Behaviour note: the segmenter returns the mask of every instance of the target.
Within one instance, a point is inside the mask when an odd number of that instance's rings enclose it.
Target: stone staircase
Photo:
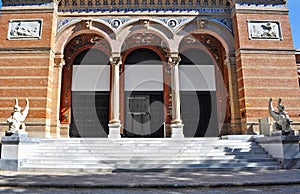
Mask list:
[[[44,139],[28,154],[28,159],[22,162],[19,170],[23,171],[89,171],[94,172],[109,171],[152,171],[175,170],[249,170],[272,169],[277,169],[281,168],[280,164],[270,157],[266,151],[254,142],[249,142],[242,140],[220,140],[217,138],[187,138],[179,140],[165,139],[156,138],[148,139],[144,138],[112,140],[105,138],[78,138],[74,139]]]

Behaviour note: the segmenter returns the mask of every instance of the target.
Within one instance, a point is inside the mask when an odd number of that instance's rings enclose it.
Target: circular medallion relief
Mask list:
[[[178,25],[178,21],[175,19],[170,19],[167,21],[167,25],[170,27],[176,27]]]
[[[110,23],[112,27],[118,28],[116,27],[118,27],[122,24],[121,20],[118,19],[114,19],[110,21],[112,22]]]

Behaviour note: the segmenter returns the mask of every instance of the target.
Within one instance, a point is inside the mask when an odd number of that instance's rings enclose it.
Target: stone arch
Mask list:
[[[169,48],[171,43],[170,43],[174,36],[174,34],[171,29],[168,28],[165,24],[161,22],[156,20],[146,19],[142,19],[140,20],[134,20],[130,22],[126,23],[127,24],[123,26],[115,33],[117,34],[116,41],[118,45],[114,47],[116,51],[120,53],[124,51],[122,49],[127,39],[135,34],[137,34],[143,32],[150,34],[150,33],[158,37],[163,41],[164,45],[159,45],[164,47]]]
[[[195,33],[208,34],[214,37],[219,40],[222,44],[225,50],[227,55],[230,53],[235,51],[234,45],[234,38],[232,32],[228,30],[228,28],[212,20],[202,20],[197,18],[193,20],[186,23],[184,23],[180,26],[176,32],[176,36],[177,36],[179,40],[177,41],[181,42],[184,37],[189,34]]]
[[[128,22],[124,23],[116,32],[116,34],[120,36],[124,31],[130,31],[129,29],[133,29],[135,30],[137,29],[142,26],[147,26],[147,28],[161,34],[165,37],[168,37],[165,39],[172,39],[175,34],[165,23],[156,19],[133,19]],[[130,30],[132,31],[134,30]],[[136,29],[135,28],[136,26]]]
[[[59,30],[56,36],[55,47],[55,53],[58,54],[62,54],[67,44],[75,37],[81,34],[96,34],[100,36],[105,38],[109,43],[111,46],[111,40],[115,39],[116,37],[115,31],[110,27],[107,23],[99,21],[95,21],[91,19],[84,19],[80,20],[76,20],[65,25]]]
[[[64,124],[69,124],[71,121],[71,98],[72,78],[72,73],[73,63],[76,57],[82,52],[89,49],[95,49],[99,50],[105,54],[108,59],[111,55],[111,48],[109,42],[103,37],[99,36],[96,34],[86,33],[88,34],[80,34],[74,37],[70,40],[66,46],[63,51],[64,55],[65,64],[62,71],[61,93],[60,110],[60,122]]]
[[[225,64],[225,60],[227,56],[226,54],[226,50],[223,45],[221,41],[220,41],[215,37],[209,34],[196,32],[194,33],[188,34],[182,38],[179,47],[179,53],[183,52],[190,49],[198,49],[203,51],[209,55],[213,61],[215,72],[215,83],[216,87],[215,89],[217,112],[219,127],[219,133],[221,134],[227,129],[222,129],[227,126],[226,124],[230,123],[231,117],[231,108],[229,102],[229,83],[228,68]],[[225,125],[222,123],[226,123]]]

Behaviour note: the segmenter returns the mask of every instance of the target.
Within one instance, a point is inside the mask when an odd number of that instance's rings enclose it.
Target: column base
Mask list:
[[[174,139],[180,139],[184,138],[183,130],[183,126],[185,125],[182,124],[172,124],[170,125],[171,131],[171,138]]]
[[[120,132],[121,124],[119,123],[115,123],[113,124],[108,124],[109,128],[109,132],[108,137],[110,139],[120,139],[121,137]]]

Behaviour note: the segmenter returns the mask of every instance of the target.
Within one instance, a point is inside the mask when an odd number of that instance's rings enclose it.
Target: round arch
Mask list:
[[[72,85],[73,65],[74,61],[77,57],[79,55],[85,51],[90,49],[99,50],[108,60],[111,54],[111,49],[109,43],[104,38],[99,36],[95,34],[80,34],[69,41],[64,50],[64,54],[65,64],[62,71],[61,93],[60,108],[60,122],[64,124],[70,124],[71,120],[71,91]]]
[[[164,23],[163,22],[156,19],[150,19],[152,18],[148,19],[133,19],[125,23],[117,29],[116,34],[118,35],[116,36],[127,37],[123,35],[125,34],[123,33],[130,32],[131,32],[141,28],[151,30],[156,33],[157,33],[157,35],[161,34],[162,37],[167,40],[167,39],[171,39],[174,37],[175,33]]]
[[[158,47],[162,47],[165,50],[169,50],[171,43],[172,45],[171,41],[174,36],[173,32],[168,28],[162,24],[156,21],[153,23],[147,20],[134,20],[134,22],[130,22],[126,23],[126,25],[121,27],[121,29],[118,29],[116,40],[117,43],[118,41],[118,47],[116,51],[120,53],[124,52],[124,45],[127,43],[128,39],[129,39],[136,36],[138,42],[138,39],[147,41],[147,44],[146,42],[138,44],[139,45],[149,45],[154,45]],[[160,41],[154,42],[150,42],[153,40],[151,36],[154,36],[157,40],[161,40]],[[150,24],[143,24],[143,21],[150,22]]]
[[[182,24],[182,26],[178,28],[176,32],[176,36],[178,36],[178,42],[182,42],[183,38],[190,34],[208,34],[216,38],[223,46],[227,55],[230,55],[228,54],[235,51],[234,45],[235,46],[234,42],[234,38],[232,32],[230,32],[227,28],[220,24],[210,20],[205,20],[203,26],[199,26],[199,21],[200,20],[196,19],[189,22]]]
[[[167,112],[167,107],[169,107],[169,97],[168,92],[169,86],[165,83],[170,83],[170,77],[168,77],[166,70],[166,53],[157,47],[148,45],[140,45],[126,50],[122,54],[123,66],[120,78],[120,95],[121,101],[120,106],[122,107],[120,110],[122,123],[124,123],[124,135],[127,136],[156,137],[163,137],[163,123],[172,121]],[[145,99],[145,106],[149,107],[150,112],[147,112],[143,115],[128,115],[130,103],[135,103],[134,100],[138,100],[143,98]],[[149,123],[138,124],[140,118],[142,121],[146,121]],[[141,127],[144,131],[134,131]],[[133,125],[132,123],[137,123],[139,127]],[[145,134],[145,130],[150,132]],[[141,134],[137,133],[141,132]]]
[[[76,20],[75,22],[71,22],[62,27],[59,31],[56,36],[55,45],[55,54],[59,54],[63,53],[66,46],[72,39],[82,34],[94,34],[102,37],[105,38],[109,45],[112,45],[112,40],[116,38],[116,36],[115,32],[107,23],[98,21],[90,20],[79,20],[81,21]]]
[[[214,77],[215,89],[211,91],[209,89],[211,97],[214,99],[212,103],[216,108],[215,115],[211,115],[218,118],[218,122],[219,134],[223,133],[223,127],[228,126],[222,123],[230,123],[231,116],[228,93],[229,89],[229,84],[228,71],[227,67],[224,63],[226,57],[226,53],[225,49],[220,41],[215,37],[208,34],[192,33],[183,37],[179,45],[179,53],[181,54],[190,50],[193,49],[194,53],[190,54],[192,59],[194,59],[190,61],[199,61],[204,60],[199,56],[201,52],[205,55],[210,57],[213,62],[209,62],[212,66],[213,69],[210,70],[210,72],[214,72],[211,77]],[[199,55],[195,50],[199,49]],[[204,59],[208,57],[203,56]],[[212,84],[212,81],[208,82]],[[199,66],[200,70],[202,68]]]

